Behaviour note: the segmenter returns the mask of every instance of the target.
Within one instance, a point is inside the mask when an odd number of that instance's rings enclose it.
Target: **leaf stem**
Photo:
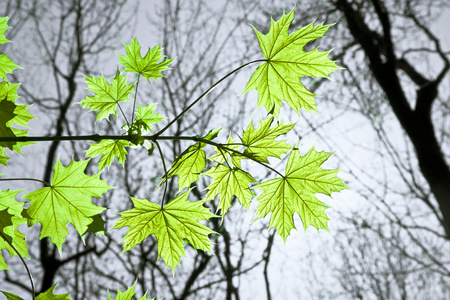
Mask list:
[[[41,180],[32,178],[0,178],[0,181],[36,181],[42,183],[47,186],[50,187],[51,187],[51,184]]]
[[[164,173],[167,174],[167,170],[163,153],[162,152],[161,148],[158,142],[156,140],[155,143],[158,149],[162,162],[164,170]],[[162,201],[161,202],[161,209],[164,205],[164,204],[166,196],[167,188],[168,184],[168,180],[166,179],[164,183],[165,184]]]
[[[179,114],[163,128],[153,136],[157,138],[164,132],[173,124],[178,120],[197,103],[208,94],[222,82],[227,78],[242,69],[254,63],[266,61],[265,59],[258,59],[260,60],[255,60],[242,65],[227,74],[219,80],[209,88],[195,100]]]
[[[33,277],[27,265],[22,256],[10,241],[6,238],[4,234],[0,231],[0,235],[11,247],[16,253],[19,257],[23,264],[28,274],[29,279],[30,279],[32,294],[32,299],[34,300],[35,298],[35,290]]]
[[[117,102],[117,104],[125,120],[129,127],[130,126],[132,125],[129,123],[127,118],[123,110],[122,109],[122,108],[119,102]]]
[[[135,111],[135,107],[137,100],[138,88],[140,80],[141,74],[138,74],[138,78],[136,82],[135,95],[133,104],[132,117],[130,127],[133,124],[134,120]]]

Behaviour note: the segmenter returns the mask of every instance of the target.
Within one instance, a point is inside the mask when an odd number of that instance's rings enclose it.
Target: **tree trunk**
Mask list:
[[[355,10],[347,0],[336,0],[335,5],[344,15],[348,24],[348,28],[355,39],[361,46],[369,62],[370,68],[373,75],[386,95],[395,115],[411,141],[415,149],[420,169],[438,203],[442,217],[440,221],[445,231],[447,238],[450,239],[450,169],[446,162],[435,133],[431,118],[431,107],[438,94],[438,87],[441,77],[433,81],[427,79],[419,73],[403,59],[397,59],[394,53],[389,16],[384,7],[382,2],[378,0],[372,0],[373,6],[382,26],[383,32],[382,36],[370,29],[366,24],[360,11]],[[408,76],[419,86],[416,96],[416,105],[413,110],[410,105],[401,85],[397,72],[399,68],[403,69]],[[448,66],[442,71],[441,76],[448,70]]]

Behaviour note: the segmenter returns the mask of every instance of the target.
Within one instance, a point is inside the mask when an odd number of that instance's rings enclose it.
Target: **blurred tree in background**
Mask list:
[[[106,289],[128,286],[138,279],[137,290],[148,291],[152,297],[170,299],[246,299],[250,298],[367,299],[448,299],[450,295],[450,122],[449,45],[444,45],[443,34],[435,24],[441,14],[450,12],[450,4],[445,0],[304,0],[297,3],[285,1],[142,1],[139,6],[136,1],[45,0],[7,1],[0,2],[0,13],[10,16],[9,38],[14,40],[15,61],[28,72],[17,72],[16,80],[24,83],[19,90],[24,103],[34,103],[34,113],[44,125],[39,130],[50,135],[92,134],[99,131],[116,134],[114,127],[106,123],[92,125],[95,117],[74,104],[85,97],[83,75],[113,74],[121,41],[127,42],[141,26],[145,27],[149,47],[161,43],[167,56],[176,58],[176,67],[144,91],[149,103],[160,102],[159,108],[168,119],[183,110],[190,102],[234,67],[261,56],[249,22],[265,34],[268,30],[268,18],[278,19],[283,9],[289,10],[296,4],[296,17],[291,28],[301,27],[312,21],[335,23],[328,37],[320,42],[321,49],[336,48],[331,54],[345,70],[332,76],[333,82],[305,80],[305,84],[323,97],[318,100],[323,115],[318,119],[311,113],[295,127],[301,143],[311,144],[320,137],[316,144],[326,150],[337,149],[338,162],[353,191],[339,197],[343,203],[329,203],[337,209],[332,216],[331,236],[313,231],[287,242],[286,249],[262,221],[249,225],[251,218],[246,210],[237,207],[222,220],[212,220],[212,228],[219,233],[215,241],[214,256],[189,249],[174,277],[157,258],[156,241],[150,237],[133,250],[122,254],[121,231],[98,237],[87,235],[85,243],[75,236],[70,236],[62,258],[48,239],[29,241],[30,265],[40,290],[45,290],[58,281],[58,289],[71,290],[71,299],[106,299]],[[242,91],[245,83],[239,75],[219,87],[172,128],[171,135],[202,134],[216,124],[228,124],[223,132],[234,131],[264,112],[251,112],[246,103],[255,102],[256,92],[239,100],[234,97]],[[162,169],[143,149],[135,148],[130,154],[124,167],[113,165],[108,172],[112,185],[117,186],[101,204],[113,210],[132,208],[126,194],[143,197],[155,192]],[[71,159],[63,153],[75,153],[75,158],[84,157],[85,145],[77,142],[39,143],[40,155],[24,150],[24,159],[12,161],[17,168],[29,170],[31,176],[48,181],[56,158]],[[2,284],[29,291],[18,260],[11,259],[13,273],[1,272]],[[165,144],[164,152],[172,159],[188,145],[178,140]],[[208,183],[202,182],[193,191],[200,200]],[[176,193],[176,187],[171,186],[168,197]],[[314,42],[306,46],[311,49],[320,45]],[[106,212],[105,220],[114,217]]]

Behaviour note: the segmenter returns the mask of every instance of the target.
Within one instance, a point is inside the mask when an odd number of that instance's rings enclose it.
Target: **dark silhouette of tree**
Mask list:
[[[346,0],[338,0],[333,3],[345,18],[349,31],[364,52],[366,58],[373,77],[386,95],[386,100],[390,105],[395,115],[414,147],[419,167],[433,194],[439,206],[439,211],[436,216],[444,229],[449,240],[450,238],[450,170],[442,149],[443,145],[436,133],[432,113],[434,104],[438,102],[439,89],[450,68],[449,53],[445,53],[438,38],[419,17],[413,1],[401,1],[388,10],[383,0],[373,0],[363,6],[369,6],[366,10],[374,11],[372,22],[377,25],[371,27],[365,19],[363,10],[355,7],[358,3],[352,3]],[[428,45],[421,51],[436,54],[442,63],[442,68],[433,74],[425,74],[421,71],[416,62],[408,57],[409,49],[403,50],[401,46],[397,47],[399,37],[394,36],[392,21],[394,11],[400,12],[405,19],[409,19],[414,25],[414,29],[428,37]],[[401,78],[406,76],[408,81],[414,83],[416,91],[414,96],[409,96],[405,91],[411,88],[405,85]],[[434,211],[434,207],[430,202],[424,201]]]
[[[325,97],[317,101],[328,121],[316,120],[310,116],[304,117],[309,129],[297,126],[298,134],[306,140],[310,135],[319,136],[324,144],[336,149],[349,185],[357,194],[357,198],[364,201],[355,202],[355,208],[344,206],[336,216],[337,229],[333,233],[333,241],[324,241],[310,247],[311,255],[311,267],[302,269],[299,274],[310,299],[335,299],[351,297],[357,299],[415,299],[422,298],[447,299],[450,282],[448,215],[450,200],[449,153],[450,112],[448,86],[450,55],[435,24],[441,14],[449,8],[449,1],[388,1],[328,0],[324,1],[302,1],[297,3],[297,14],[292,26],[302,26],[317,18],[317,22],[336,23],[331,29],[332,37],[306,46],[311,49],[318,46],[325,48],[334,45],[333,56],[345,70],[332,75],[336,83],[323,85],[321,81],[304,81]],[[290,10],[283,1],[260,4],[253,17],[252,24],[264,24],[264,20],[270,17],[277,19],[282,9]],[[316,256],[324,248],[336,251]],[[320,281],[321,276],[327,278],[327,289]],[[322,266],[328,271],[319,271]]]

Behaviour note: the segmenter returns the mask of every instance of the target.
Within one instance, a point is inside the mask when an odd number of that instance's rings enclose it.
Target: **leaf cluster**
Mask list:
[[[125,55],[118,54],[120,67],[110,82],[105,77],[85,76],[87,88],[92,94],[78,102],[84,107],[96,112],[96,122],[110,119],[110,115],[124,122],[121,135],[113,137],[96,136],[95,143],[91,143],[84,160],[72,160],[66,167],[58,160],[55,164],[51,181],[44,186],[23,196],[30,204],[27,209],[22,208],[24,203],[16,200],[20,191],[0,190],[0,249],[6,249],[11,256],[28,257],[25,236],[18,230],[18,226],[41,224],[40,238],[49,237],[61,252],[68,234],[67,225],[71,223],[82,238],[89,232],[105,234],[102,213],[106,208],[95,205],[91,199],[100,197],[113,188],[100,178],[102,170],[110,167],[115,158],[124,166],[128,153],[127,148],[133,146],[145,146],[150,156],[157,148],[164,170],[159,187],[165,186],[162,199],[140,199],[129,195],[134,207],[130,210],[119,212],[120,217],[111,230],[129,227],[123,239],[125,253],[153,234],[158,242],[158,255],[173,272],[185,253],[186,243],[199,250],[212,252],[210,234],[216,233],[204,224],[209,219],[226,215],[235,199],[249,211],[252,200],[257,202],[256,219],[264,218],[270,213],[270,224],[285,241],[295,227],[293,216],[298,213],[305,230],[310,226],[328,231],[327,205],[315,197],[320,193],[329,196],[346,188],[335,170],[323,169],[322,164],[333,154],[313,149],[302,156],[297,147],[290,145],[285,137],[296,125],[279,120],[283,100],[298,114],[301,108],[306,111],[318,111],[314,96],[299,80],[305,76],[326,78],[339,67],[327,57],[330,51],[302,50],[306,44],[323,36],[331,25],[310,24],[289,34],[289,27],[294,18],[294,9],[276,21],[272,20],[269,32],[265,35],[254,28],[264,58],[249,63],[261,62],[247,83],[243,93],[253,90],[258,92],[257,107],[263,106],[269,114],[255,126],[252,122],[238,134],[230,132],[225,143],[216,142],[221,130],[210,130],[207,135],[180,137],[162,134],[203,97],[196,100],[162,129],[153,134],[154,126],[166,119],[156,111],[156,103],[141,105],[138,101],[138,89],[141,76],[149,82],[163,77],[173,60],[164,56],[160,45],[150,48],[143,57],[137,37],[125,45]],[[33,144],[32,138],[26,140],[27,130],[12,126],[28,127],[28,122],[34,118],[28,111],[29,106],[16,104],[18,84],[7,83],[6,75],[18,67],[4,54],[0,54],[0,121],[0,163],[6,166],[8,158],[5,153],[5,148],[20,153],[21,147]],[[191,140],[192,144],[174,159],[170,167],[166,168],[166,159],[159,142],[176,139]],[[201,201],[190,201],[189,194],[201,177],[211,178]],[[257,164],[273,173],[273,179],[259,180],[245,167]],[[171,199],[166,199],[167,183],[177,177],[178,193]],[[68,299],[68,295],[53,295],[53,288],[34,299]],[[0,18],[0,43],[10,42],[4,37],[8,18]],[[91,159],[97,160],[98,173],[86,176],[85,171]],[[123,293],[118,290],[116,299],[131,299],[134,294],[134,285]],[[284,173],[274,168],[273,160],[287,160]],[[133,101],[133,110],[128,114],[123,110],[122,103]],[[218,211],[212,213],[207,202],[217,200]],[[0,255],[0,269],[8,269],[2,255]],[[205,147],[213,148],[214,154],[207,157]],[[22,299],[17,296],[3,292],[10,299]],[[136,74],[136,80],[130,83],[129,73]],[[243,68],[239,67],[224,77],[228,76]]]

